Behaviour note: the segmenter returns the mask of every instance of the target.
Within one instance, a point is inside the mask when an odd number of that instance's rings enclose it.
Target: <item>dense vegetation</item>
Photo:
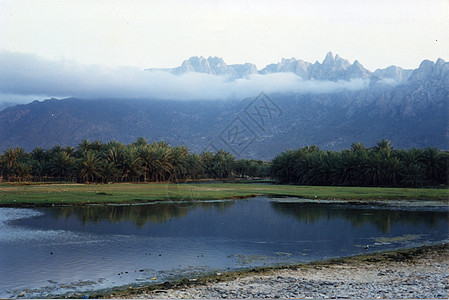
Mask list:
[[[449,153],[433,147],[422,149],[413,148],[408,150],[395,150],[387,140],[381,140],[375,147],[367,148],[359,143],[352,144],[351,148],[338,152],[321,150],[315,146],[309,146],[294,150],[285,151],[274,158],[272,162],[272,174],[279,182],[306,185],[334,185],[357,186],[380,186],[403,187],[438,186],[448,184]]]
[[[229,178],[249,176],[269,176],[269,163],[258,160],[237,159],[229,153],[220,150],[216,153],[206,152],[199,154],[190,153],[186,147],[182,146],[171,147],[164,142],[156,142],[149,144],[145,138],[138,138],[134,143],[127,145],[114,141],[104,144],[99,141],[93,141],[83,140],[76,148],[56,146],[48,150],[37,147],[30,153],[26,153],[23,148],[12,148],[5,151],[0,157],[0,164],[1,178],[8,181],[61,181],[84,182],[146,182],[175,181],[188,179],[219,178]]]
[[[288,150],[278,155],[270,163],[259,160],[237,159],[231,154],[221,150],[216,153],[206,152],[199,154],[191,153],[183,146],[172,147],[164,142],[154,142],[149,144],[146,139],[140,138],[128,146],[115,141],[103,144],[99,141],[90,142],[84,139],[76,148],[56,146],[48,150],[36,147],[31,153],[27,153],[21,148],[10,148],[0,156],[1,179],[9,181],[60,181],[83,182],[153,182],[170,181],[175,182],[188,179],[196,180],[210,178],[261,177],[271,176],[279,182],[304,185],[384,186],[401,187],[443,186],[448,184],[449,153],[433,147],[423,149],[395,150],[388,140],[379,141],[375,147],[367,148],[359,143],[353,144],[350,149],[339,151],[324,151],[315,146],[309,146],[294,150]]]

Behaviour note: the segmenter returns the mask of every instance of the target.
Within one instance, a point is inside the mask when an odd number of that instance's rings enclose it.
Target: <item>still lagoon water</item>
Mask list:
[[[252,199],[190,202],[169,202],[130,206],[103,206],[28,208],[0,208],[0,297],[52,297],[99,290],[107,290],[116,287],[145,285],[179,279],[185,277],[193,279],[204,274],[266,266],[286,265],[329,258],[435,243],[448,240],[449,232],[448,207],[412,207],[399,209],[394,207],[302,202],[297,199],[257,197]]]

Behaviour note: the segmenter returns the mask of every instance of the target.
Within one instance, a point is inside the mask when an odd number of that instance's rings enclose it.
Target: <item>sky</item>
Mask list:
[[[69,0],[0,0],[0,49],[4,55],[1,59],[23,55],[51,69],[57,64],[65,66],[66,71],[95,69],[98,74],[130,67],[140,71],[146,68],[170,68],[178,66],[186,59],[192,56],[221,56],[227,64],[252,62],[260,69],[283,58],[295,57],[309,62],[322,61],[329,50],[352,62],[356,59],[371,71],[393,65],[409,69],[417,68],[422,60],[449,59],[449,0],[291,0],[268,1],[217,0],[213,1],[200,0],[192,1],[170,0],[165,1]],[[0,89],[0,93],[14,97],[45,94],[38,90],[21,93],[10,87]],[[68,91],[62,91],[58,94],[46,91],[45,96],[69,96]],[[9,65],[8,72],[15,69],[13,60],[1,65]],[[58,76],[72,76],[68,72]]]

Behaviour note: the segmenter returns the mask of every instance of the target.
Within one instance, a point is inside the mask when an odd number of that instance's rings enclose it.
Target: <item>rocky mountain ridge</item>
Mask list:
[[[251,63],[227,65],[221,57],[208,57],[207,59],[201,56],[192,57],[183,61],[180,67],[169,69],[146,69],[146,71],[159,70],[170,72],[174,74],[183,74],[191,72],[195,72],[216,75],[225,75],[234,78],[243,78],[255,74],[263,75],[267,74],[288,72],[293,73],[299,76],[304,80],[329,80],[331,81],[357,79],[392,79],[399,82],[406,81],[409,77],[412,71],[393,66],[383,69],[379,69],[374,72],[368,70],[357,60],[352,64],[347,60],[342,58],[337,54],[334,56],[332,52],[328,52],[322,63],[317,61],[313,64],[300,59],[292,58],[283,58],[280,62],[271,64],[259,70],[257,69],[256,65]]]
[[[29,151],[38,146],[49,148],[57,144],[75,146],[84,139],[108,141],[115,140],[125,143],[133,142],[137,137],[145,137],[150,141],[164,140],[172,145],[186,145],[193,151],[223,149],[241,157],[269,159],[284,150],[315,144],[323,149],[336,150],[347,148],[354,142],[360,142],[370,147],[383,138],[390,139],[394,147],[403,148],[435,146],[449,150],[449,64],[440,58],[435,62],[424,60],[416,70],[408,71],[393,67],[385,69],[383,78],[375,73],[361,73],[370,76],[370,84],[362,90],[343,90],[332,93],[283,93],[263,94],[240,100],[203,100],[199,101],[144,99],[80,99],[70,98],[59,100],[54,99],[9,107],[0,112],[0,151],[19,146]],[[361,70],[356,62],[351,65],[337,57],[329,56],[320,65],[318,76],[330,78],[345,68],[355,68]],[[286,60],[272,70],[301,70],[300,62],[293,60]],[[241,139],[233,138],[230,129],[239,129],[233,132],[246,132]],[[227,69],[218,59],[213,69]],[[384,83],[387,78],[400,81],[393,84]],[[305,65],[310,72],[314,65]]]

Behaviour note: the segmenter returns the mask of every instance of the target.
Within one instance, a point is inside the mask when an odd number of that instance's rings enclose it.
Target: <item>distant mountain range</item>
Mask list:
[[[146,69],[146,71],[166,71],[175,74],[182,74],[192,72],[203,73],[217,75],[227,75],[236,78],[243,78],[253,74],[267,74],[287,72],[296,74],[304,80],[332,80],[330,81],[357,79],[379,79],[384,78],[393,79],[397,81],[406,81],[413,71],[411,70],[406,70],[396,66],[391,66],[385,69],[379,69],[374,72],[365,69],[357,60],[352,64],[347,60],[341,58],[338,54],[334,56],[332,52],[328,52],[322,63],[318,62],[312,63],[294,58],[287,59],[283,58],[280,62],[271,64],[260,70],[255,65],[251,63],[228,65],[220,57],[192,57],[182,62],[181,66],[171,69]]]
[[[286,59],[259,70],[252,64],[226,65],[221,58],[213,57],[208,58],[194,57],[184,61],[180,67],[163,71],[179,74],[190,72],[197,72],[241,78],[255,74],[261,75],[279,72],[290,72],[302,77],[304,81],[328,81],[335,82],[362,79],[368,82],[364,88],[355,90],[341,90],[334,92],[285,93],[263,94],[240,100],[203,100],[199,101],[147,99],[80,99],[70,98],[59,100],[53,99],[5,108],[0,113],[0,152],[19,145],[29,151],[38,146],[49,148],[56,144],[76,146],[83,139],[108,141],[113,140],[129,143],[142,136],[152,141],[163,140],[172,145],[185,145],[194,151],[224,149],[240,157],[269,159],[284,150],[314,144],[324,149],[337,150],[348,147],[358,141],[370,147],[383,138],[391,140],[393,147],[402,148],[436,146],[442,149],[449,149],[449,64],[440,58],[435,62],[424,60],[416,70],[405,70],[395,66],[371,72],[356,61],[352,64],[336,55],[329,53],[322,63],[309,63],[295,59]]]

